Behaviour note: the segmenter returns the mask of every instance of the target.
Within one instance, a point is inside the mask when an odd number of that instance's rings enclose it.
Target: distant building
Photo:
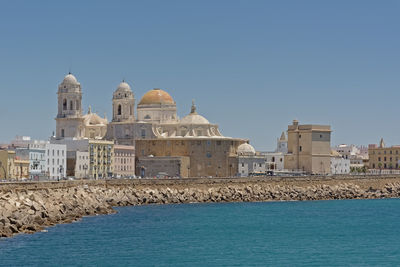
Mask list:
[[[60,144],[64,144],[67,146],[68,160],[67,168],[68,170],[68,176],[76,176],[75,170],[79,169],[79,165],[81,165],[80,176],[84,175],[86,172],[85,168],[86,168],[85,161],[78,156],[82,156],[85,154],[76,153],[77,151],[82,152],[88,152],[89,158],[89,165],[87,170],[87,174],[88,178],[94,178],[94,179],[111,177],[113,174],[114,146],[114,142],[105,140],[95,139],[53,139],[52,143]]]
[[[331,170],[331,161],[330,157],[331,151],[330,145],[331,129],[329,125],[299,125],[298,121],[294,120],[292,125],[288,125],[288,152],[285,156],[284,163],[285,169],[292,171],[304,171],[311,174],[329,174]]]
[[[248,177],[254,175],[265,175],[267,167],[266,158],[260,155],[256,155],[256,151],[255,151],[254,147],[247,143],[244,143],[239,146],[237,150],[238,158],[238,176],[243,177]]]
[[[188,171],[187,172],[189,176],[185,176],[186,171],[180,173],[181,177],[227,177],[234,176],[238,173],[237,148],[247,140],[228,137],[225,137],[219,132],[218,125],[210,123],[206,118],[197,113],[194,103],[189,114],[177,122],[174,110],[174,102],[167,97],[168,111],[166,117],[162,117],[159,109],[152,110],[148,104],[150,101],[144,101],[147,107],[142,110],[142,116],[155,116],[157,123],[160,118],[162,123],[153,124],[152,131],[154,135],[154,139],[136,139],[136,158],[140,163],[144,157],[189,157],[189,162]],[[135,174],[140,175],[141,171],[138,163]],[[151,94],[152,98],[156,99],[156,95]],[[176,174],[168,174],[172,177]],[[165,97],[162,93],[160,97]]]
[[[345,159],[349,159],[350,161],[350,167],[353,168],[363,168],[368,162],[368,149],[364,146],[356,147],[358,146],[352,145],[342,144],[333,148],[333,150],[339,153]]]
[[[284,132],[282,132],[281,137],[277,139],[277,147],[274,152],[256,152],[253,146],[247,143],[241,144],[238,148],[238,176],[243,177],[265,175],[269,172],[279,173],[284,170],[284,155],[287,150],[287,140]]]
[[[90,167],[89,158],[89,152],[87,151],[68,151],[67,154],[67,176],[72,177],[74,177],[78,179],[88,178],[89,176],[89,165]]]
[[[288,141],[286,137],[285,132],[282,132],[281,137],[277,139],[277,148],[275,152],[280,152],[278,153],[286,154],[288,151]]]
[[[36,180],[42,180],[47,178],[54,179],[58,178],[62,178],[66,176],[66,145],[58,145],[52,144],[48,141],[38,140],[30,140],[26,147],[17,147],[15,150],[17,156],[24,160],[29,160],[29,170],[30,178]]]
[[[190,167],[190,158],[186,156],[162,156],[160,157],[141,157],[137,162],[138,176],[143,177],[154,177],[159,178],[174,177],[185,178],[189,177]]]
[[[382,137],[379,145],[369,145],[368,153],[369,155],[369,169],[377,169],[379,170],[386,169],[392,170],[393,169],[399,169],[400,163],[400,146],[396,146],[386,147]]]
[[[21,160],[18,156],[17,158],[15,151],[11,150],[0,150],[0,179],[4,179],[8,180],[13,179],[19,180],[23,178],[29,178],[29,161],[25,160]]]
[[[332,150],[331,155],[331,174],[349,174],[350,172],[350,159],[346,158],[343,156],[338,152],[334,150]]]
[[[114,145],[114,159],[113,161],[114,165],[113,170],[114,170],[113,174],[118,177],[131,177],[135,175],[135,150],[134,146],[118,145]]]

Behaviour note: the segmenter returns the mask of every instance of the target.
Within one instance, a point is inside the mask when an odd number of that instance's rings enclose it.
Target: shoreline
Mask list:
[[[200,203],[221,202],[248,202],[293,201],[327,200],[342,199],[367,199],[400,198],[400,176],[393,176],[353,177],[323,177],[318,176],[296,177],[218,178],[214,179],[204,178],[155,180],[151,179],[119,180],[86,180],[72,181],[4,183],[0,184],[0,237],[7,238],[22,233],[34,233],[56,224],[74,222],[85,216],[117,213],[113,207],[155,204]]]

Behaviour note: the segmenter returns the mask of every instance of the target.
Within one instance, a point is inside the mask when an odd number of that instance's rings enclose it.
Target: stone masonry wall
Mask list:
[[[320,177],[313,176],[309,177],[289,178],[274,177],[270,178],[240,178],[202,179],[124,180],[78,181],[0,184],[0,237],[10,237],[19,233],[34,233],[54,224],[71,222],[79,219],[83,216],[114,213],[113,206],[120,206],[154,204],[221,202],[280,201],[296,200],[300,201],[309,200],[394,198],[400,197],[400,177],[393,176],[379,177]]]

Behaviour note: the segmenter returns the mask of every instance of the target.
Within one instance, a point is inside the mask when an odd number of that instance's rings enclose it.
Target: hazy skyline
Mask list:
[[[211,122],[219,124],[223,135],[250,139],[250,143],[258,150],[274,150],[276,139],[295,118],[301,123],[330,124],[333,130],[331,145],[343,143],[365,144],[378,143],[382,136],[388,145],[400,144],[399,104],[400,92],[400,35],[400,3],[396,1],[215,1],[72,1],[65,2],[47,1],[2,1],[0,5],[0,88],[1,95],[0,116],[0,142],[8,142],[16,135],[26,135],[42,139],[48,138],[55,129],[55,118],[57,111],[57,86],[70,69],[82,85],[84,111],[91,105],[94,111],[111,119],[112,94],[123,78],[131,85],[137,103],[146,91],[158,87],[168,91],[176,102],[180,118],[189,113],[192,99],[196,101],[197,111]]]

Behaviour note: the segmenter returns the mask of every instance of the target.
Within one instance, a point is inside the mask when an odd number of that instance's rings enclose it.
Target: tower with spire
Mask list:
[[[277,147],[276,152],[280,152],[284,154],[286,154],[288,151],[288,141],[284,131],[281,135],[277,140]]]

